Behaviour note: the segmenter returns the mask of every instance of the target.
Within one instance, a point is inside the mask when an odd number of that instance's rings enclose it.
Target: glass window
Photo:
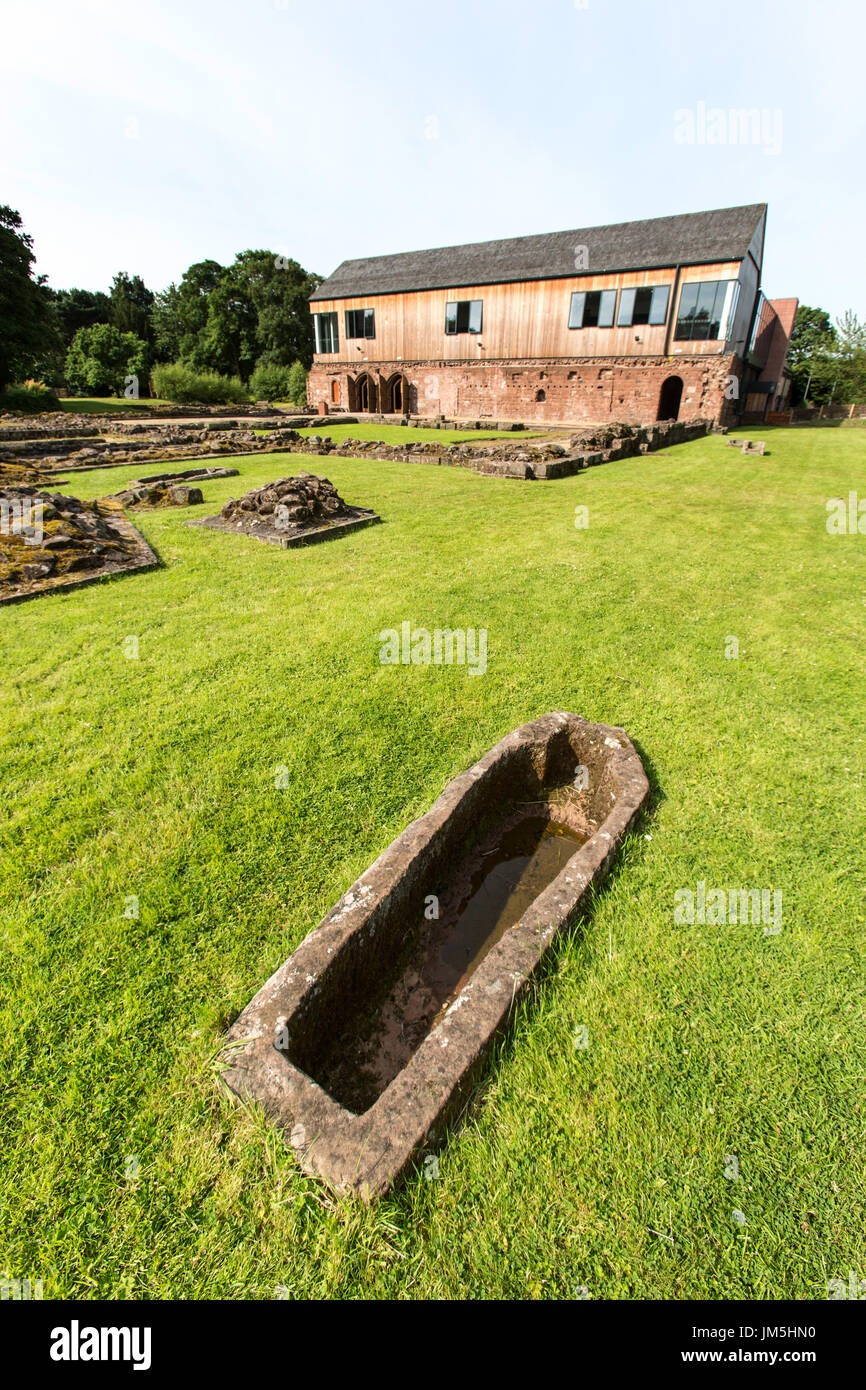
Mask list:
[[[362,338],[369,339],[375,338],[374,309],[345,310],[346,339]]]
[[[655,286],[652,291],[652,298],[648,321],[649,325],[663,325],[667,318],[669,293],[669,286]]]
[[[315,338],[316,353],[330,353],[339,351],[338,322],[338,316],[336,312],[318,313],[313,314]]]
[[[670,286],[660,286],[622,289],[620,296],[620,305],[617,326],[648,325],[663,325],[666,321]]]
[[[726,319],[730,317],[730,308],[733,298],[730,281],[688,283],[683,286],[674,337],[678,341],[717,340],[723,337],[727,328]],[[726,302],[729,312],[725,314]]]
[[[482,309],[483,301],[472,301],[446,302],[445,333],[449,335],[467,333],[480,334],[482,330]]]
[[[613,325],[616,300],[616,290],[578,292],[572,293],[568,328],[595,327],[609,327]]]

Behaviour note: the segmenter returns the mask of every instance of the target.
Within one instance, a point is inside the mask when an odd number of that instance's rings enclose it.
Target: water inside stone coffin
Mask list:
[[[355,1113],[363,1113],[407,1063],[489,951],[522,916],[587,839],[568,827],[540,816],[528,816],[506,830],[482,853],[477,853],[459,867],[452,890],[442,895],[439,919],[425,922],[417,950],[378,1006],[352,1018],[320,1062],[314,1078],[337,1101]]]

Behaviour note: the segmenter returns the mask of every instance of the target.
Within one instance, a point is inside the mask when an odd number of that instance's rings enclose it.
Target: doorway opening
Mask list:
[[[389,413],[398,414],[403,414],[403,381],[401,375],[395,375],[389,382],[387,387],[388,401],[388,409]]]
[[[664,381],[661,388],[657,416],[657,421],[677,420],[683,391],[683,380],[677,376],[671,376]]]

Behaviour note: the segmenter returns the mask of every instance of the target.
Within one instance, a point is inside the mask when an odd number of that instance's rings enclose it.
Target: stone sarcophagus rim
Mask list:
[[[443,1129],[478,1077],[485,1058],[552,943],[607,872],[648,797],[649,786],[640,757],[622,729],[591,722],[571,713],[556,712],[521,726],[500,741],[470,769],[452,780],[427,813],[409,825],[364,873],[259,991],[228,1032],[223,1077],[237,1097],[260,1103],[279,1126],[305,1172],[321,1178],[339,1193],[355,1193],[368,1201],[383,1194],[442,1139]],[[352,1019],[369,1016],[398,963],[423,931],[424,907],[483,833],[522,814],[521,810],[584,831],[563,868],[477,962],[399,1070],[361,1105],[330,1094],[322,1061]]]

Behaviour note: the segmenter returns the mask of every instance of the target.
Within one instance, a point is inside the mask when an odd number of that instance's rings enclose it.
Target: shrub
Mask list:
[[[288,393],[290,368],[274,364],[263,364],[256,367],[250,379],[250,390],[255,400],[281,401],[289,399]]]
[[[307,373],[301,361],[296,361],[289,370],[288,379],[288,400],[294,405],[305,408],[307,403]]]
[[[181,363],[155,365],[151,372],[151,389],[154,396],[177,403],[216,404],[241,404],[249,401],[250,396],[239,377],[221,375],[214,371],[196,371]]]
[[[27,382],[22,386],[14,387],[4,393],[0,393],[0,410],[28,413],[62,410],[60,402],[54,393],[40,384]]]

